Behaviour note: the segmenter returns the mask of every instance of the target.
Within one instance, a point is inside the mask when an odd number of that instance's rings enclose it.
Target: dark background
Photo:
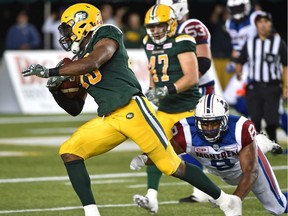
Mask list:
[[[48,1],[41,0],[0,0],[0,18],[1,22],[0,33],[1,40],[0,45],[0,55],[1,57],[4,50],[6,33],[10,26],[15,23],[15,19],[18,12],[23,9],[28,10],[29,17],[29,21],[35,25],[43,36],[41,29],[44,19],[44,3]],[[88,1],[64,0],[53,0],[47,2],[51,2],[51,11],[57,11],[61,7],[67,7],[75,3],[84,2],[92,4],[99,8],[103,3],[110,3],[114,9],[124,6],[129,7],[129,11],[134,11],[139,13],[143,20],[145,14],[151,5],[152,6],[157,1],[153,0],[134,0],[130,1],[126,0],[92,0]],[[261,5],[262,9],[271,13],[273,17],[274,27],[280,34],[283,39],[287,42],[287,0],[258,0],[256,1],[252,1],[252,4],[257,3]],[[215,5],[218,4],[225,5],[227,0],[188,0],[190,13],[190,17],[196,18],[202,21],[204,24],[209,26],[209,19]]]

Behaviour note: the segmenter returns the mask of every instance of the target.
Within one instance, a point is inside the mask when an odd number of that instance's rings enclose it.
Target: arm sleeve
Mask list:
[[[199,72],[203,75],[208,71],[211,65],[211,60],[209,58],[203,57],[197,57],[198,63]]]
[[[72,116],[76,116],[81,113],[82,110],[84,105],[84,101],[79,97],[76,97],[72,99],[68,98],[60,92],[58,91],[50,91],[52,94],[55,100],[59,106],[63,109],[69,114]]]

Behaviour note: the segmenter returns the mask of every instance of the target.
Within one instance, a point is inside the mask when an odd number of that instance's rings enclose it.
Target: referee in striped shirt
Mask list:
[[[246,89],[246,100],[248,112],[255,125],[257,131],[261,132],[261,120],[264,119],[266,123],[266,132],[271,140],[277,142],[276,133],[277,128],[279,125],[279,108],[281,97],[282,96],[284,100],[287,100],[288,94],[287,71],[287,47],[285,42],[281,39],[280,35],[275,32],[273,28],[272,18],[270,14],[262,11],[255,19],[255,23],[257,28],[257,36],[248,40],[247,41],[242,50],[239,58],[237,61],[236,71],[238,80],[241,80],[243,64],[247,62],[249,66],[248,81]]]

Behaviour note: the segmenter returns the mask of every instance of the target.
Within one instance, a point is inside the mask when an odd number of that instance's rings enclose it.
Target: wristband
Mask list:
[[[177,94],[177,90],[175,84],[171,84],[167,86],[168,93],[169,95],[173,94]]]
[[[53,68],[49,69],[49,73],[48,71],[49,77],[56,76],[60,76],[59,72],[59,68],[57,67],[55,68]]]

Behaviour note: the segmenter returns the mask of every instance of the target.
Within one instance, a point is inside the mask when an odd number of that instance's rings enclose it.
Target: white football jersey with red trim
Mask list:
[[[210,48],[210,38],[211,38],[209,30],[207,28],[200,20],[196,19],[189,19],[184,22],[178,25],[177,30],[178,33],[184,33],[190,35],[194,37],[196,41],[196,47],[197,49],[197,45],[204,44],[208,44]],[[199,86],[203,85],[210,82],[214,80],[214,79],[211,72],[208,72],[211,70],[211,66],[210,68],[204,75],[200,77],[199,82]]]

